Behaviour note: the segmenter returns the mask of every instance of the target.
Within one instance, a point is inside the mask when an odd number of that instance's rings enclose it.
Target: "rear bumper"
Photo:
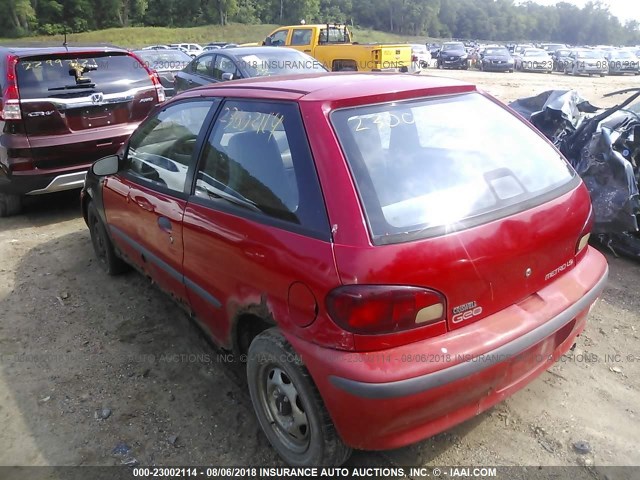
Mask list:
[[[0,170],[0,192],[5,193],[19,195],[36,195],[56,192],[73,189],[79,189],[83,186],[86,173],[91,164],[86,164],[60,171],[48,172],[40,170],[35,170],[27,172],[15,172],[9,178]]]
[[[289,339],[301,356],[315,381],[336,426],[344,441],[352,447],[369,450],[398,448],[434,435],[478,414],[522,388],[548,368],[572,346],[577,336],[584,328],[589,310],[604,288],[607,275],[606,261],[600,253],[590,248],[574,269],[522,302],[472,324],[438,337],[383,351],[363,353],[336,352],[293,338]]]

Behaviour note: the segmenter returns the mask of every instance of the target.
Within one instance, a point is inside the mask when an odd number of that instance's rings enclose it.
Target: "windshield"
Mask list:
[[[487,48],[485,52],[485,55],[504,56],[508,56],[509,54],[507,50],[503,48]]]
[[[286,50],[274,48],[272,52],[263,52],[244,55],[239,56],[239,60],[238,65],[246,70],[251,77],[270,76],[303,73],[326,72],[327,70],[319,61],[303,53],[292,50]]]
[[[527,50],[524,52],[524,56],[531,57],[544,57],[549,58],[549,56],[547,52],[543,50]]]
[[[579,58],[592,59],[601,59],[605,56],[601,53],[603,52],[586,50],[584,51],[578,51],[576,56]]]
[[[43,98],[85,96],[90,92],[97,91],[105,94],[118,93],[139,87],[147,87],[151,85],[149,75],[143,65],[135,58],[126,54],[107,54],[100,56],[90,54],[83,56],[82,54],[71,57],[61,54],[53,54],[48,56],[25,58],[20,60],[17,65],[17,76],[21,97],[26,99]]]
[[[610,53],[611,58],[628,59],[635,59],[636,57],[632,52],[626,51],[616,51]]]
[[[191,57],[183,52],[178,50],[147,50],[145,51],[139,51],[135,52],[143,61],[148,67],[157,70],[181,70],[192,61]]]
[[[473,93],[433,99],[418,99],[408,102],[368,106],[338,110],[332,113],[331,119],[349,164],[364,207],[374,243],[391,243],[405,240],[408,233],[430,236],[452,230],[471,219],[477,223],[529,208],[532,201],[542,203],[541,197],[570,182],[575,174],[554,148],[527,125],[505,109],[480,94]]]
[[[463,43],[446,43],[442,45],[442,50],[452,51],[456,51],[460,50],[462,51],[466,51]]]

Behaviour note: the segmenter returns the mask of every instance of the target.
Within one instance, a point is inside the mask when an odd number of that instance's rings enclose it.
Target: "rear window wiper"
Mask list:
[[[59,91],[63,90],[82,89],[95,89],[96,85],[95,83],[90,83],[88,84],[80,84],[68,85],[60,87],[53,87],[48,89],[48,91]]]

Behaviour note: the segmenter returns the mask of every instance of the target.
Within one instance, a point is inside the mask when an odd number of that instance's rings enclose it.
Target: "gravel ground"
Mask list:
[[[257,424],[240,369],[227,364],[227,357],[208,343],[195,325],[166,296],[135,272],[119,277],[106,277],[94,260],[89,235],[79,212],[77,191],[36,199],[22,216],[0,220],[0,457],[0,465],[118,465],[136,462],[146,465],[282,465]],[[609,283],[574,351],[515,396],[462,425],[410,447],[388,452],[356,452],[348,465],[573,465],[595,476],[593,466],[640,465],[638,437],[640,430],[640,342],[639,335],[640,301],[636,284],[640,277],[640,264],[608,255],[611,270]],[[505,102],[555,88],[575,88],[595,105],[609,105],[622,99],[602,99],[604,92],[637,85],[636,77],[577,78],[554,74],[428,71],[433,74],[461,78],[477,84]],[[589,442],[589,454],[576,453],[574,442]]]

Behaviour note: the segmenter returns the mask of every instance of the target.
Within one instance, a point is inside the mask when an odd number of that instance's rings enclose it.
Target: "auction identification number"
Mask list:
[[[181,467],[169,467],[165,468],[159,467],[136,467],[131,470],[134,477],[195,477],[199,475],[210,477],[255,477],[258,473],[258,469],[254,467],[211,467],[204,469]]]

